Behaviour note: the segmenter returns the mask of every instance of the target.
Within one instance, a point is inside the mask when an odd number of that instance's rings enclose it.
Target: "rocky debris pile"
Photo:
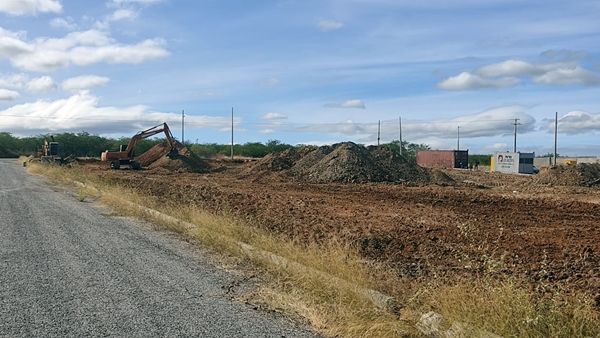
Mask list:
[[[292,149],[279,153],[269,155],[256,163],[246,171],[246,174],[253,174],[259,177],[268,172],[278,171],[287,173],[300,181],[312,183],[356,183],[379,182],[400,182],[423,183],[429,182],[430,178],[428,171],[408,161],[403,157],[386,147],[377,147],[373,146],[367,147],[350,142],[315,148],[307,148],[297,151]]]
[[[176,148],[177,152],[171,152],[171,148],[168,142],[164,141],[164,142],[156,145],[141,155],[136,157],[135,160],[143,167],[152,170],[167,170],[173,172],[208,172],[209,168],[208,164],[194,154],[186,147],[177,141]]]
[[[585,163],[573,165],[563,165],[551,168],[542,172],[536,176],[534,180],[536,184],[555,186],[581,186],[585,187],[600,186],[600,163],[595,163],[591,164]]]

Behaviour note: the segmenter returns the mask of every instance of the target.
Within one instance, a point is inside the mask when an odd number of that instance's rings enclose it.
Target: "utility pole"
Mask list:
[[[403,155],[403,151],[402,136],[402,120],[400,115],[399,118],[399,139],[400,151],[400,155]]]
[[[381,122],[379,119],[378,124],[378,129],[377,144],[379,147],[380,143],[380,132],[381,126]]]
[[[460,149],[460,126],[457,126],[457,151],[461,150]]]
[[[184,131],[184,122],[185,114],[183,109],[182,111],[181,116],[182,120],[181,118],[182,131],[182,135],[181,140],[182,138],[182,144],[185,144]]]
[[[231,113],[231,160],[233,160],[234,156],[234,109],[232,106]]]
[[[520,120],[519,118],[515,118],[514,121],[514,139],[513,152],[516,153],[517,151],[517,126],[519,125],[518,121]]]
[[[555,119],[554,138],[554,166],[557,166],[557,140],[558,122],[558,112],[556,112],[555,115]]]

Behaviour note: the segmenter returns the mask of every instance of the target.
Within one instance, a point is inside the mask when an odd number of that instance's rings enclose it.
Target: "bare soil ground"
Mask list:
[[[108,180],[156,197],[162,200],[190,204],[218,212],[229,212],[262,225],[272,231],[305,242],[319,242],[331,237],[341,238],[352,243],[368,258],[386,262],[395,268],[400,275],[417,280],[426,280],[433,277],[453,279],[487,276],[521,276],[536,290],[551,290],[557,287],[576,292],[584,292],[594,295],[600,295],[600,188],[565,186],[559,187],[541,184],[532,176],[494,174],[456,170],[445,171],[435,175],[450,176],[452,185],[429,184],[411,185],[383,183],[321,184],[299,182],[286,173],[277,171],[269,174],[252,175],[252,164],[220,162],[209,163],[218,172],[206,173],[172,173],[160,171],[107,171],[94,166],[85,166]]]

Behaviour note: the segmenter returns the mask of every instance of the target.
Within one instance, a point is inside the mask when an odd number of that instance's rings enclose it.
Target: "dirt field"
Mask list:
[[[312,184],[297,182],[282,173],[252,177],[248,175],[248,164],[230,164],[212,163],[219,171],[207,174],[155,171],[100,171],[105,178],[168,201],[192,204],[215,211],[227,211],[260,224],[275,232],[303,241],[321,241],[329,236],[340,237],[354,244],[366,257],[389,263],[403,276],[417,280],[485,276],[519,276],[530,282],[531,287],[542,293],[558,287],[600,296],[600,188],[542,186],[532,177],[452,170],[446,172],[455,182],[454,186],[426,185],[407,185],[383,183],[343,184]]]

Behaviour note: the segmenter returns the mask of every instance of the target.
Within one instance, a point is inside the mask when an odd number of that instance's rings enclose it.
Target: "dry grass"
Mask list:
[[[421,314],[433,310],[443,315],[449,323],[458,322],[504,336],[533,337],[587,337],[600,336],[600,316],[590,299],[561,298],[560,294],[553,298],[537,299],[517,281],[481,280],[446,283],[435,282],[425,285],[397,277],[385,265],[366,261],[351,247],[340,241],[332,241],[329,245],[305,246],[274,235],[229,215],[216,215],[193,206],[160,204],[152,196],[141,196],[132,191],[108,183],[77,169],[66,169],[54,166],[31,165],[29,169],[32,173],[47,175],[60,182],[70,184],[74,181],[86,182],[85,187],[78,187],[78,196],[98,198],[123,213],[150,220],[194,238],[218,251],[249,260],[270,277],[257,294],[271,308],[300,315],[326,336],[369,337],[420,336],[416,326]],[[396,297],[403,306],[399,314],[393,314],[378,308],[360,292],[360,288],[372,288]],[[282,265],[260,256],[249,256],[238,246],[239,241],[309,267],[301,271],[291,266]],[[154,209],[195,225],[190,229],[178,223],[167,222],[122,202],[128,201]],[[340,283],[337,278],[353,283]]]

